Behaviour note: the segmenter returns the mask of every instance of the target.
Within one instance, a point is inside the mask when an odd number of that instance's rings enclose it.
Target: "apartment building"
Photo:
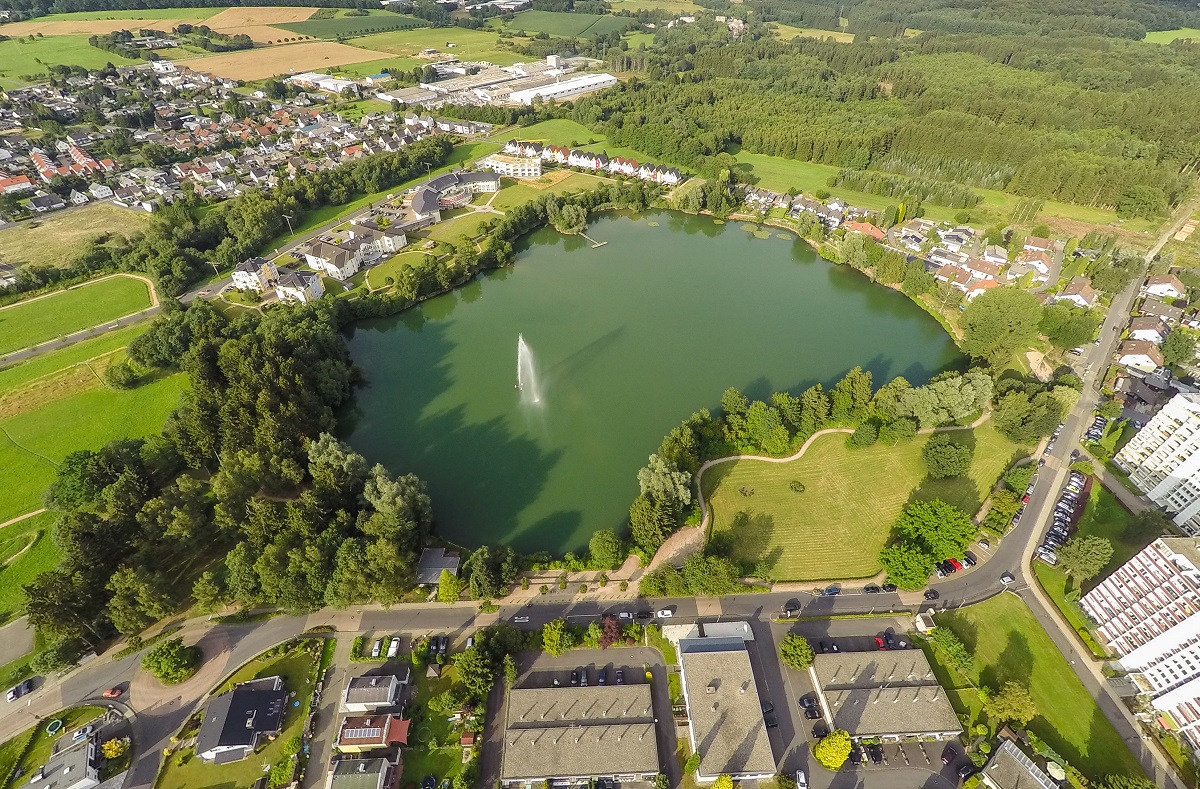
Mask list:
[[[1129,474],[1130,481],[1152,501],[1169,514],[1177,525],[1190,535],[1200,534],[1200,394],[1176,394],[1115,457],[1115,463]]]
[[[1194,749],[1200,750],[1200,539],[1189,537],[1165,537],[1157,540],[1132,558],[1081,599],[1081,604],[1090,617],[1098,623],[1097,629],[1107,646],[1114,651],[1142,693],[1148,695],[1154,708],[1188,739]]]

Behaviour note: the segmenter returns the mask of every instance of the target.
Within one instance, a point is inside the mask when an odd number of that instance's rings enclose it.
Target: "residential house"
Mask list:
[[[959,252],[965,246],[971,243],[975,234],[971,228],[966,226],[959,226],[947,231],[940,233],[941,244],[948,249],[954,252]]]
[[[944,265],[934,273],[935,279],[941,282],[947,283],[953,287],[965,293],[968,285],[971,279],[970,273],[963,269],[956,266],[948,265]]]
[[[1033,236],[1029,236],[1025,238],[1023,245],[1023,250],[1030,252],[1051,252],[1053,248],[1053,242],[1049,239]]]
[[[396,789],[402,771],[398,761],[394,763],[385,758],[360,758],[340,759],[336,758],[331,764],[326,789]]]
[[[281,677],[275,676],[239,684],[234,689],[211,700],[206,708],[196,742],[195,752],[204,762],[225,763],[244,759],[255,750],[261,739],[277,735],[281,725],[288,696]]]
[[[234,268],[232,275],[232,286],[241,290],[251,290],[261,293],[273,288],[279,279],[278,271],[273,263],[261,257],[254,257],[240,262]]]
[[[354,223],[347,232],[349,239],[345,244],[359,247],[360,255],[363,259],[376,255],[391,254],[398,252],[406,246],[407,242],[406,234],[400,230],[389,227],[381,228],[364,224]]]
[[[348,716],[343,719],[334,746],[339,753],[366,753],[372,751],[407,745],[411,721],[397,714],[377,714]]]
[[[417,585],[437,585],[444,569],[457,576],[461,560],[457,552],[447,551],[443,548],[426,548],[422,552],[418,565],[417,574]]]
[[[968,302],[972,301],[980,295],[989,290],[1001,286],[995,279],[972,279],[969,283],[965,292],[965,297]]]
[[[347,280],[359,271],[362,257],[361,249],[352,249],[345,246],[331,244],[320,240],[315,240],[302,250],[302,255],[309,266],[314,269],[323,272],[340,281]]]
[[[400,674],[376,675],[365,675],[351,679],[343,693],[342,708],[346,713],[370,713],[386,707],[391,707],[397,704],[403,687],[409,682],[410,674],[408,666],[404,665],[399,670]]]
[[[85,738],[81,741],[58,749],[33,775],[26,785],[31,789],[92,789],[100,785],[99,774],[100,757],[97,739],[94,735]]]
[[[1001,265],[1008,264],[1008,252],[1004,247],[997,245],[987,245],[984,250],[983,255],[984,260]]]
[[[1158,347],[1149,341],[1139,340],[1128,340],[1123,342],[1118,353],[1118,363],[1126,367],[1146,373],[1152,372],[1164,365],[1164,358]]]
[[[79,206],[87,204],[90,200],[86,194],[73,189],[68,196],[68,200],[72,205]]]
[[[1176,324],[1181,321],[1183,314],[1183,309],[1168,304],[1155,297],[1146,297],[1138,309],[1142,314],[1161,318],[1169,324]]]
[[[1055,303],[1068,302],[1080,307],[1089,309],[1097,304],[1097,295],[1087,278],[1083,276],[1074,276],[1062,292],[1055,297]]]
[[[67,204],[61,197],[53,193],[43,195],[38,195],[29,199],[30,208],[37,213],[42,213],[65,208]]]
[[[1053,262],[1049,252],[1034,251],[1032,252],[1022,252],[1017,261],[1026,265],[1044,275],[1048,275]]]
[[[981,782],[988,789],[1059,789],[1060,783],[1055,781],[1042,770],[1010,739],[1004,738],[979,775]]]
[[[1140,316],[1132,319],[1129,325],[1129,337],[1134,340],[1147,341],[1160,346],[1170,330],[1167,324],[1160,318],[1152,316]]]
[[[0,178],[0,194],[5,195],[18,194],[34,190],[35,186],[34,182],[26,175],[18,175],[10,177]]]
[[[847,231],[861,233],[867,235],[879,242],[886,240],[886,232],[869,222],[850,221],[843,224]]]
[[[89,187],[89,193],[93,199],[101,200],[113,197],[114,193],[112,189],[105,184],[97,182],[93,184]]]
[[[978,279],[989,280],[996,280],[1000,270],[1000,266],[976,257],[970,257],[963,267],[974,277]]]
[[[1152,276],[1148,279],[1142,289],[1144,293],[1162,298],[1178,298],[1186,295],[1186,286],[1176,276],[1169,274]]]
[[[315,272],[299,271],[293,271],[282,274],[275,289],[277,298],[281,301],[295,301],[306,303],[319,298],[324,292],[323,285],[319,276]]]

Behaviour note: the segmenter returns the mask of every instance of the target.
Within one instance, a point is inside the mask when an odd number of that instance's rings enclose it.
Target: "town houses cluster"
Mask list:
[[[622,157],[608,157],[603,151],[592,152],[560,146],[548,145],[534,141],[521,141],[513,139],[504,146],[503,153],[512,157],[517,157],[590,171],[626,176],[657,184],[676,185],[685,180],[684,174],[676,168],[653,164],[640,164],[634,160]],[[523,176],[513,173],[512,177],[540,177],[540,167],[533,167]],[[485,166],[496,167],[496,163],[485,161]]]

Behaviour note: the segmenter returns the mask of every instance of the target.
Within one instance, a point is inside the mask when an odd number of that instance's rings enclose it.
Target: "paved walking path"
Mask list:
[[[1080,451],[1084,457],[1092,463],[1095,477],[1128,509],[1135,515],[1151,508],[1151,504],[1143,497],[1135,493],[1101,461],[1090,454],[1087,449],[1081,447]]]
[[[41,514],[47,511],[44,507],[37,510],[23,514],[2,523],[0,523],[0,529],[16,524],[30,518]]]

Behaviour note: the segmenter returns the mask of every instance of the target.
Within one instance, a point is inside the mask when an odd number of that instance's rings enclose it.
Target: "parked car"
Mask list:
[[[648,621],[653,619],[653,613],[650,611],[638,611],[635,616],[637,621]]]
[[[809,708],[804,710],[804,717],[809,720],[818,720],[822,717],[821,713],[818,709],[814,708]]]
[[[634,616],[633,612],[627,611],[622,611],[618,615],[619,619],[628,620],[633,620]]]
[[[95,732],[96,728],[95,725],[88,725],[84,726],[74,732],[72,736],[72,742],[78,743],[90,736]]]
[[[866,594],[872,594],[879,593],[881,590],[879,586],[871,584],[864,587],[863,592]]]
[[[1006,571],[1007,572],[1002,573],[999,580],[1005,585],[1009,585],[1015,582],[1015,578],[1010,572]]]
[[[887,647],[882,637],[877,636],[873,639],[875,640],[876,647],[879,651],[883,651],[887,649]]]
[[[815,708],[816,702],[814,698],[810,695],[800,696],[798,700],[800,706],[805,709]]]
[[[588,673],[586,668],[580,670],[580,687],[589,687]]]
[[[967,567],[974,567],[977,563],[976,559],[970,552],[966,552],[962,560],[963,565]]]
[[[881,586],[883,592],[892,593],[897,592],[897,585],[889,583],[886,583]]]
[[[673,617],[674,609],[669,607],[665,607],[658,610],[656,615],[660,618],[669,618]]]
[[[773,704],[767,702],[762,705],[762,709],[765,727],[770,728],[774,728],[778,726],[778,722],[774,712]]]
[[[401,644],[401,639],[398,637],[393,637],[390,642],[387,651],[386,656],[389,660],[398,656]]]
[[[952,567],[954,571],[963,570],[963,565],[954,557],[947,559],[947,563]]]
[[[866,746],[866,752],[871,761],[876,765],[884,763],[884,754],[881,746],[877,744]]]
[[[444,655],[447,653],[449,645],[449,637],[444,635],[439,637],[439,654]]]
[[[848,758],[850,764],[856,766],[861,764],[864,756],[857,746],[851,748],[851,751]]]
[[[624,674],[623,669],[619,668],[615,670],[615,685],[625,685]]]
[[[938,591],[933,589],[929,589],[924,592],[923,598],[928,601],[937,600],[940,596]]]
[[[597,686],[604,686],[607,684],[606,669],[602,668],[598,671]]]
[[[523,615],[519,615],[512,618],[511,622],[515,624],[522,624],[529,623],[530,619],[529,616]]]
[[[826,596],[836,596],[840,595],[841,591],[840,587],[834,586],[829,586],[822,592]]]
[[[958,769],[957,773],[960,779],[965,779],[971,776],[975,771],[973,764],[964,764]]]
[[[578,687],[580,684],[580,674],[579,670],[573,670],[571,673],[571,681],[570,683],[572,687]]]
[[[812,738],[818,740],[828,736],[830,732],[823,720],[813,725],[812,732]]]
[[[33,683],[32,679],[26,679],[9,690],[7,694],[7,701],[11,702],[31,692],[33,688]]]
[[[804,771],[798,770],[795,774],[795,779],[796,789],[808,789],[807,779]]]
[[[381,654],[383,646],[383,642],[381,638],[374,641],[370,654],[371,658],[378,658]]]
[[[474,635],[467,637],[465,644],[465,649],[469,649],[473,647],[475,642]]]
[[[941,760],[944,765],[948,765],[957,757],[957,753],[953,746],[948,744],[944,749],[941,755]]]

